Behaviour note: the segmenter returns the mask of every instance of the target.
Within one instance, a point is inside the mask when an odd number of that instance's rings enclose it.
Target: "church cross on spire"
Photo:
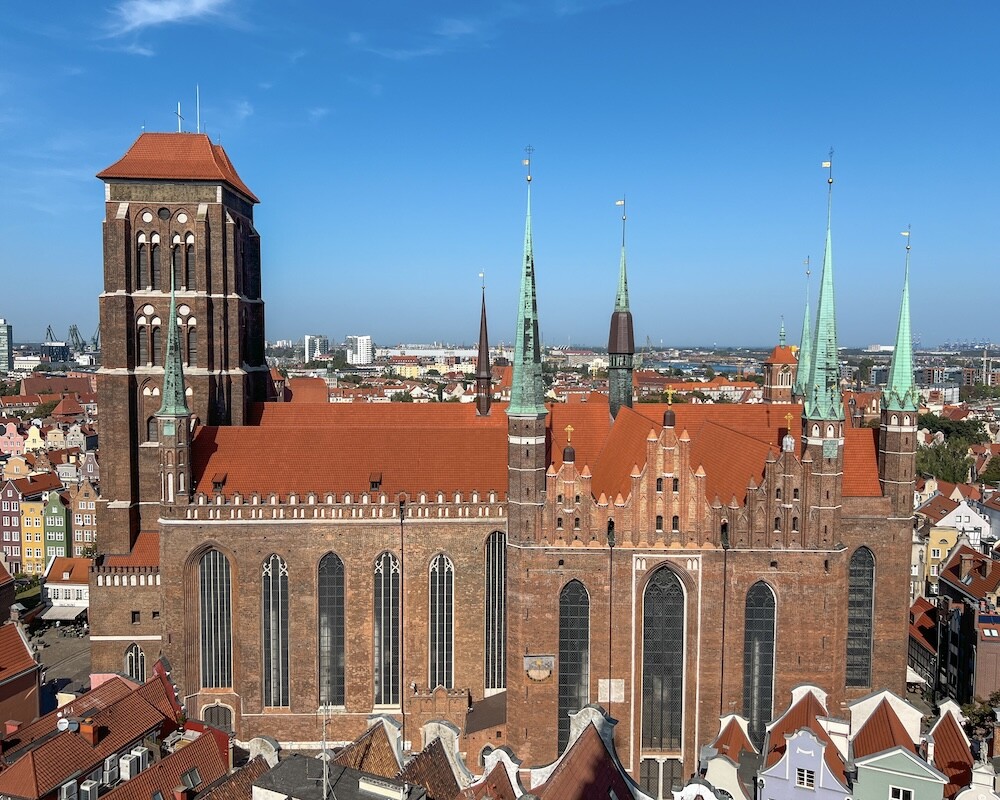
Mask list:
[[[190,415],[186,400],[186,393],[177,320],[176,289],[175,283],[176,277],[176,270],[171,265],[171,297],[167,322],[167,336],[162,397],[162,402],[156,416],[186,417]]]
[[[913,364],[912,341],[909,301],[909,269],[911,244],[909,227],[901,234],[906,237],[904,281],[901,304],[894,349],[887,383],[884,393],[884,402],[887,410],[898,411],[917,411],[917,393],[913,378]]]
[[[844,414],[840,391],[840,378],[837,341],[831,230],[832,212],[832,160],[833,152],[831,148],[829,161],[823,162],[823,167],[828,169],[828,198],[826,240],[817,311],[816,325],[813,339],[812,358],[805,394],[805,410],[807,419],[843,420]]]
[[[525,148],[527,156],[522,163],[527,169],[527,206],[523,261],[517,323],[514,345],[514,357],[511,396],[508,414],[518,416],[538,416],[547,413],[544,404],[544,387],[542,379],[541,359],[532,240],[531,211],[531,155],[534,149],[530,145]]]

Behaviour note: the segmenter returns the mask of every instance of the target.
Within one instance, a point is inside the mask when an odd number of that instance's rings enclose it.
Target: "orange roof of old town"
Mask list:
[[[133,144],[121,159],[97,174],[97,178],[108,179],[198,180],[227,183],[256,204],[259,200],[240,178],[221,145],[213,145],[207,134],[144,132]]]

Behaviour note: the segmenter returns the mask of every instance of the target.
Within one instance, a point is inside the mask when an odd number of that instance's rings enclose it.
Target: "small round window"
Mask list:
[[[158,218],[165,221],[170,218],[170,212],[166,207],[162,207],[157,211]]]

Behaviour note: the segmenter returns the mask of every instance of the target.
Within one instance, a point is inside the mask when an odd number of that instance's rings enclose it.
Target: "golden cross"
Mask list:
[[[668,386],[665,392],[668,398],[668,405],[671,405],[673,396],[675,394],[675,390],[672,386]]]
[[[567,444],[571,443],[571,435],[574,429],[571,425],[567,425],[565,429],[564,429],[567,435]]]
[[[788,412],[785,416],[786,424],[789,430],[791,429],[791,424],[794,417],[793,413]]]

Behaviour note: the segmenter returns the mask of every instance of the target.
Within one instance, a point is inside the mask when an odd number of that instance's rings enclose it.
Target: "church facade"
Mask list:
[[[569,738],[568,714],[598,702],[617,719],[616,746],[626,766],[652,796],[662,796],[696,768],[699,748],[714,737],[720,713],[741,712],[758,742],[779,698],[804,681],[822,686],[834,706],[878,688],[902,689],[906,668],[909,558],[916,422],[906,287],[880,430],[856,427],[845,413],[839,383],[830,232],[815,323],[807,318],[799,358],[782,342],[772,355],[765,404],[633,404],[629,390],[634,346],[623,248],[609,348],[613,355],[612,396],[554,405],[543,397],[529,197],[510,404],[491,403],[484,302],[477,403],[417,405],[269,403],[258,238],[252,222],[255,199],[221,149],[198,134],[143,134],[120,161],[100,174],[106,185],[105,286],[101,305],[106,358],[100,374],[103,492],[99,558],[91,583],[93,669],[134,675],[165,654],[188,713],[231,728],[240,741],[267,734],[292,747],[352,740],[376,713],[395,717],[415,750],[442,721],[464,734],[470,705],[502,709],[491,730],[461,740],[477,747],[507,745],[528,765],[550,762]]]

